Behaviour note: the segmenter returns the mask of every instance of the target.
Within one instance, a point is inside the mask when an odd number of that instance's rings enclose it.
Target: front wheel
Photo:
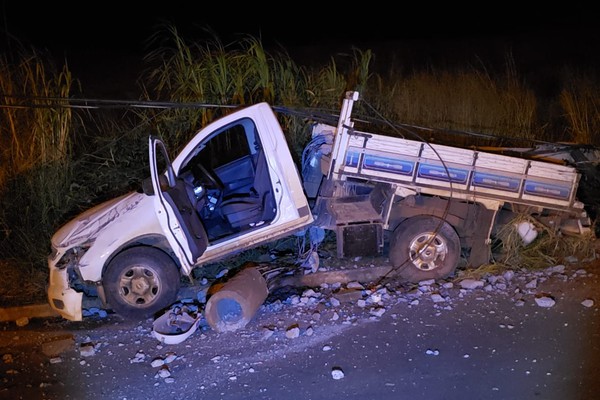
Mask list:
[[[180,278],[178,269],[173,260],[165,253],[158,249],[150,247],[135,247],[124,251],[115,257],[108,266],[103,277],[105,291],[108,304],[116,313],[128,318],[143,319],[151,316],[175,302],[180,286]]]
[[[454,228],[445,221],[439,218],[431,216],[417,216],[405,220],[396,228],[390,242],[390,261],[397,270],[400,277],[411,282],[417,282],[423,280],[444,278],[452,274],[458,265],[460,254],[460,240]]]

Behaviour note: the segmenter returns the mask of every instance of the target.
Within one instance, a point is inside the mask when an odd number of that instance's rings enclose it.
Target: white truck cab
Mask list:
[[[92,208],[61,227],[52,238],[52,252],[48,259],[50,273],[48,297],[51,306],[67,320],[82,320],[82,296],[87,291],[95,291],[110,308],[123,315],[133,317],[147,317],[169,305],[176,299],[181,276],[190,274],[195,267],[293,233],[308,226],[313,220],[300,178],[279,123],[269,104],[261,103],[234,112],[208,125],[197,133],[171,164],[164,143],[155,137],[149,137],[150,179],[145,182],[143,191],[130,193]]]

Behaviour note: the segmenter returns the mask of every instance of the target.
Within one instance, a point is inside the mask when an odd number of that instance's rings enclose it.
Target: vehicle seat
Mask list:
[[[221,214],[229,223],[234,228],[239,228],[251,225],[269,222],[274,218],[276,211],[274,198],[266,160],[264,153],[261,149],[258,155],[253,185],[249,192],[228,194],[224,195],[220,205]]]

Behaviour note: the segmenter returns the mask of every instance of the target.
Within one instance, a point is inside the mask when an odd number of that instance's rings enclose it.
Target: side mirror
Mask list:
[[[154,189],[152,182],[152,178],[150,177],[146,177],[142,182],[142,189],[143,193],[149,196],[153,196],[155,194]],[[167,178],[164,174],[160,174],[159,177],[160,187],[162,191],[166,191],[169,187]]]

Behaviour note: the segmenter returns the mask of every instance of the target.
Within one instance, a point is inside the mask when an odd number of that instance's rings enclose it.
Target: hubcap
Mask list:
[[[128,303],[132,305],[150,304],[156,297],[160,288],[160,282],[155,272],[147,267],[142,265],[138,266],[133,266],[127,270],[121,275],[120,282],[120,293],[123,299]]]
[[[409,255],[412,262],[415,266],[417,268],[424,271],[430,271],[438,267],[442,264],[448,253],[448,249],[445,241],[434,233],[432,232],[425,232],[417,236],[411,241],[409,249]]]

